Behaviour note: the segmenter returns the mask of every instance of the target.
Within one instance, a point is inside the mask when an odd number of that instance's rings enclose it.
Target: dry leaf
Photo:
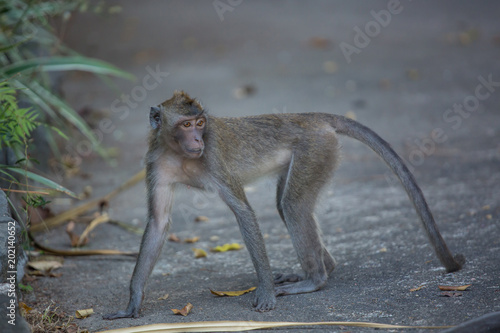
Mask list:
[[[89,309],[79,310],[78,309],[75,313],[76,318],[81,319],[85,318],[93,314],[94,312],[92,308]]]
[[[180,238],[177,235],[173,233],[169,235],[168,240],[174,242],[181,242]]]
[[[208,222],[209,220],[209,218],[205,216],[197,216],[194,221],[197,222]]]
[[[441,293],[441,296],[446,297],[460,297],[464,294],[460,292],[452,292],[446,291]]]
[[[43,221],[48,218],[53,217],[54,215],[51,210],[50,207],[38,207],[26,206],[27,214],[29,216],[29,220],[31,224],[31,225],[38,224],[43,224]],[[45,192],[39,192],[45,194],[49,194]]]
[[[464,291],[468,289],[471,285],[472,284],[467,284],[469,285],[457,286],[438,286],[439,289],[443,291]]]
[[[320,322],[279,322],[273,321],[269,322],[255,321],[203,321],[199,322],[187,322],[183,323],[159,324],[141,326],[137,326],[113,330],[115,332],[139,333],[148,331],[153,333],[152,329],[157,332],[219,332],[234,331],[235,327],[239,331],[248,331],[252,330],[291,327],[314,326],[325,326],[360,327],[382,329],[443,329],[450,328],[450,326],[413,326],[399,325],[383,324],[371,322],[350,322],[342,321]],[[110,331],[100,331],[99,333],[112,332]]]
[[[51,261],[42,261],[28,262],[28,266],[36,270],[44,272],[49,272],[52,270],[62,267],[62,263],[58,261],[54,261],[50,260]]]
[[[345,113],[345,117],[349,118],[353,120],[356,120],[357,118],[356,113],[353,111],[348,111]],[[338,227],[337,232],[342,232],[342,230],[343,229],[339,228]]]
[[[386,253],[388,251],[386,247],[384,247],[380,249],[379,250],[378,252],[382,253]]]
[[[158,300],[166,300],[169,296],[169,294],[165,294],[165,295],[158,298]]]
[[[338,71],[338,66],[336,62],[331,60],[329,61],[325,61],[323,64],[323,70],[328,74],[333,74]]]
[[[19,308],[22,316],[25,317],[27,316],[25,315],[29,313],[34,309],[30,307],[23,302],[19,302]]]
[[[313,37],[309,39],[308,44],[312,47],[318,49],[329,49],[332,44],[332,43],[329,39],[322,37]]]
[[[82,233],[79,238],[77,243],[76,246],[79,247],[86,244],[88,241],[88,237],[89,233],[99,225],[110,221],[109,215],[106,213],[102,213],[104,214],[98,214],[90,223]],[[104,201],[104,204],[107,205],[107,201]]]
[[[174,314],[178,315],[187,316],[190,312],[192,310],[193,306],[191,303],[188,303],[184,308],[180,310],[176,309],[170,309],[172,310]]]
[[[32,276],[40,276],[49,277],[53,277],[57,278],[62,276],[62,273],[55,273],[46,271],[34,270],[35,271],[31,271],[28,273]]]
[[[79,199],[83,200],[89,198],[92,194],[92,190],[93,192],[92,186],[88,185],[86,186],[85,186],[81,194],[78,195]]]
[[[420,78],[420,74],[418,70],[416,69],[410,69],[406,71],[407,78],[409,78],[411,80],[418,80]]]
[[[243,247],[239,244],[237,243],[234,243],[230,244],[225,244],[221,246],[217,246],[211,249],[212,252],[223,252],[237,250],[239,250]]]
[[[184,239],[184,242],[187,243],[195,243],[199,241],[200,239],[200,237],[198,236],[190,238],[188,238]]]
[[[255,287],[248,288],[250,289],[239,291],[215,291],[210,289],[210,292],[214,295],[222,297],[223,296],[230,296],[228,297],[240,296],[244,294],[248,293],[256,289],[256,287]]]
[[[388,79],[381,79],[379,82],[379,87],[383,89],[388,89],[390,88],[392,84],[390,80]]]
[[[75,222],[74,221],[70,221],[72,222],[69,222],[66,228],[66,232],[68,235],[70,239],[71,245],[71,247],[77,247],[79,246],[78,244],[80,237],[74,231],[75,226]],[[88,237],[85,237],[80,246],[84,245],[86,245],[88,242]]]
[[[410,292],[413,292],[418,291],[424,288],[425,286],[426,285],[421,285],[421,286],[414,288],[410,289]]]
[[[207,257],[207,252],[202,249],[196,248],[192,248],[193,251],[196,259],[201,258]]]
[[[256,92],[256,87],[252,85],[244,85],[244,86],[236,88],[233,91],[233,96],[237,99],[242,99],[250,96],[255,94]]]

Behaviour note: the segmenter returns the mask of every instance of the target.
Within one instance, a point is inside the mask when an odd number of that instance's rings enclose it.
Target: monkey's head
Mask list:
[[[183,91],[175,91],[173,97],[167,100],[158,106],[151,107],[150,114],[150,122],[153,134],[161,146],[165,144],[176,152],[188,158],[198,158],[202,156],[204,149],[204,136],[206,128],[207,119],[204,113],[205,111],[199,102],[191,97]]]

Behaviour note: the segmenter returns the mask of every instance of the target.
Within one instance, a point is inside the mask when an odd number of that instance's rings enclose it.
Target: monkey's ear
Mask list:
[[[150,115],[149,117],[150,123],[153,129],[156,129],[160,127],[161,123],[161,111],[159,107],[155,106],[150,108]]]

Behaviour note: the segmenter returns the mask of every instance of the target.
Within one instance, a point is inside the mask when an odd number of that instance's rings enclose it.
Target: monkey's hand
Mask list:
[[[256,311],[261,312],[266,312],[274,309],[276,305],[276,298],[274,294],[274,292],[269,292],[266,290],[261,288],[257,288],[255,297],[253,302],[253,306],[254,306]]]
[[[122,318],[137,318],[139,317],[139,313],[138,309],[131,309],[127,308],[127,310],[123,311],[119,311],[115,313],[111,313],[103,315],[103,319],[108,320],[112,320]]]

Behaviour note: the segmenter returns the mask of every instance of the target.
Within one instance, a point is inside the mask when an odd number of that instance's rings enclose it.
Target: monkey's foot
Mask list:
[[[256,311],[261,312],[266,312],[274,309],[276,305],[276,297],[272,292],[262,291],[264,292],[259,292],[259,287],[256,291],[256,294],[253,302],[253,306],[254,306]]]
[[[304,280],[302,279],[304,278],[300,275],[296,274],[285,274],[279,273],[274,276],[274,284],[276,285],[280,285],[288,283],[293,283]]]
[[[284,285],[276,286],[275,289],[275,295],[280,296],[293,294],[306,293],[313,292],[319,290],[324,284],[324,282],[320,283],[316,283],[309,279],[308,280],[304,280],[297,282]]]
[[[119,311],[115,313],[111,313],[103,315],[103,319],[108,320],[112,320],[122,318],[135,318],[139,317],[139,316],[138,312],[130,311]]]

